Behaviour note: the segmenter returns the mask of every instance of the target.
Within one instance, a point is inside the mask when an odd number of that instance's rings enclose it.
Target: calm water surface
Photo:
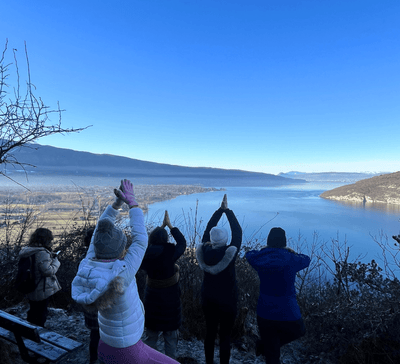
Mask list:
[[[313,237],[318,233],[318,243],[329,242],[333,239],[337,239],[342,243],[346,241],[351,247],[351,254],[353,258],[361,254],[367,254],[365,261],[376,259],[381,251],[373,239],[382,233],[389,236],[389,242],[393,241],[390,236],[400,234],[400,205],[345,203],[322,199],[318,196],[325,191],[342,185],[345,183],[312,183],[279,187],[230,187],[223,191],[181,196],[175,199],[150,205],[146,219],[148,223],[161,224],[165,210],[168,210],[173,224],[181,228],[183,232],[188,234],[187,227],[192,226],[197,205],[197,211],[199,230],[202,233],[211,214],[220,206],[224,193],[228,194],[228,206],[235,212],[244,232],[244,241],[249,243],[257,239],[263,243],[272,227],[279,226],[285,229],[289,241],[289,245],[294,246],[300,234],[302,240],[309,244],[313,241]],[[20,183],[30,186],[49,185],[87,186],[91,185],[104,186],[113,186],[120,180],[114,176],[106,177],[72,176],[53,176],[44,178],[40,176],[30,175],[28,184],[25,177],[21,175],[18,179]],[[14,182],[4,179],[2,185],[9,187],[15,186]],[[226,217],[222,217],[220,225],[227,225]]]
[[[318,242],[329,242],[337,238],[342,244],[346,241],[351,248],[352,256],[367,253],[366,260],[376,259],[381,251],[371,236],[378,236],[382,233],[387,234],[392,241],[391,236],[400,233],[400,206],[396,205],[376,204],[358,204],[344,203],[323,199],[319,197],[322,192],[343,185],[343,183],[311,183],[304,185],[294,185],[276,188],[232,187],[222,191],[182,196],[175,199],[150,205],[147,220],[160,224],[163,218],[164,210],[168,210],[171,220],[176,226],[184,228],[185,221],[192,220],[198,204],[197,215],[202,221],[202,231],[211,215],[220,205],[225,192],[228,197],[228,205],[235,213],[244,231],[244,241],[249,242],[259,239],[264,240],[272,227],[278,226],[285,229],[289,244],[293,246],[300,234],[302,241],[313,242],[314,233],[318,233]],[[225,216],[221,221],[221,225],[227,224]]]

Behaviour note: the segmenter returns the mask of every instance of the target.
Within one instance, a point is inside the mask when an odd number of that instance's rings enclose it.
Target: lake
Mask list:
[[[251,243],[257,239],[264,244],[269,231],[272,227],[279,226],[285,229],[289,246],[294,246],[300,234],[301,240],[310,244],[318,233],[317,243],[321,244],[337,238],[342,243],[346,241],[351,248],[351,257],[367,254],[363,261],[379,260],[380,249],[371,236],[378,236],[382,233],[388,235],[390,243],[395,241],[390,236],[400,234],[400,205],[348,203],[322,199],[318,196],[323,192],[347,184],[342,182],[312,182],[304,184],[275,187],[227,187],[222,191],[180,196],[175,199],[150,205],[146,219],[148,223],[161,224],[165,209],[169,211],[172,223],[181,228],[183,233],[189,237],[190,231],[185,231],[187,225],[192,226],[197,203],[198,208],[197,212],[198,220],[202,222],[198,228],[201,235],[209,218],[220,205],[225,192],[228,196],[228,206],[235,212],[244,232],[244,242]],[[24,173],[19,176],[13,175],[20,182],[28,187],[48,185],[85,186],[111,186],[118,185],[119,178],[113,177],[65,176],[49,176],[45,178],[31,174],[27,183]],[[15,183],[5,178],[2,182],[3,187],[15,187]],[[227,224],[226,218],[222,217],[220,225]]]
[[[190,220],[192,226],[197,203],[197,216],[202,222],[199,230],[203,231],[210,216],[220,205],[225,192],[228,197],[228,207],[234,211],[242,227],[244,234],[244,241],[250,244],[257,239],[264,244],[269,231],[273,227],[282,227],[286,232],[289,246],[294,246],[300,234],[302,241],[306,241],[309,245],[318,234],[318,243],[330,242],[334,239],[342,243],[346,241],[351,248],[351,257],[367,254],[363,261],[379,260],[380,247],[374,242],[372,235],[378,237],[382,233],[389,236],[389,242],[394,241],[390,236],[400,234],[400,206],[383,204],[366,204],[346,203],[323,199],[318,196],[323,192],[345,184],[324,182],[280,187],[227,187],[225,191],[221,191],[190,195],[180,196],[173,200],[156,203],[149,206],[147,221],[161,224],[165,210],[168,210],[172,223],[185,230],[185,221]],[[228,227],[226,218],[222,217],[220,225]]]

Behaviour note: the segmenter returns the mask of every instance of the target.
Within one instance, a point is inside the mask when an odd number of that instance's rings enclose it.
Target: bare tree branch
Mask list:
[[[40,97],[35,96],[34,92],[36,88],[31,80],[31,74],[27,48],[25,42],[25,54],[27,69],[26,91],[21,93],[20,82],[20,76],[17,58],[17,48],[12,50],[14,59],[14,63],[17,82],[12,92],[9,91],[11,88],[7,81],[10,75],[9,70],[12,63],[6,63],[6,56],[8,48],[8,40],[6,40],[5,46],[0,59],[0,165],[29,166],[29,164],[19,162],[14,155],[13,152],[22,147],[32,147],[30,144],[38,140],[37,139],[56,134],[61,134],[79,132],[87,128],[64,128],[61,124],[61,119],[62,113],[66,110],[62,110],[58,103],[56,109],[52,109],[48,106],[46,106]],[[54,115],[58,115],[58,121],[54,123],[50,121],[50,116]],[[6,173],[0,173],[4,176]]]

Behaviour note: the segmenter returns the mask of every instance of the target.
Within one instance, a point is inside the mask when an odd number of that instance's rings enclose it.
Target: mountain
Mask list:
[[[108,154],[97,154],[36,144],[32,144],[29,148],[21,148],[13,154],[19,162],[35,166],[36,168],[27,166],[26,170],[42,175],[59,175],[106,176],[123,175],[127,177],[133,176],[136,180],[146,184],[198,184],[208,186],[277,186],[291,184],[306,183],[300,179],[291,179],[271,174],[236,170],[200,167],[188,167],[150,162]],[[9,168],[7,172],[12,173],[13,169]]]
[[[291,171],[286,173],[279,173],[278,175],[286,178],[290,178],[303,179],[309,182],[338,182],[353,183],[360,180],[370,178],[385,173],[363,172],[365,173],[349,172],[332,172],[310,173],[294,171]]]
[[[375,203],[400,204],[400,172],[396,172],[394,173],[386,174],[358,181],[356,183],[343,186],[324,192],[319,196],[323,198],[341,201],[348,201],[364,203]]]

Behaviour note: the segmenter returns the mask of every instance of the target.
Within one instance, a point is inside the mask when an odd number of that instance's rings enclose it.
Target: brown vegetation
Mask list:
[[[374,261],[363,263],[357,259],[350,261],[350,249],[346,244],[333,239],[329,242],[320,242],[317,235],[309,244],[300,235],[296,241],[290,240],[290,244],[293,249],[309,255],[313,261],[308,269],[299,272],[296,283],[297,297],[307,329],[306,336],[301,339],[301,351],[298,359],[300,363],[332,362],[345,364],[372,363],[397,363],[400,359],[400,334],[398,330],[400,323],[400,282],[396,277],[385,278],[383,269]],[[188,249],[178,262],[180,266],[183,311],[182,338],[204,338],[205,329],[200,302],[200,290],[203,272],[198,267],[194,252],[200,240],[203,228],[195,212],[184,219],[186,226],[180,227],[188,240]],[[261,247],[258,242],[248,242],[242,251],[236,262],[236,267],[239,290],[239,313],[233,334],[235,346],[247,352],[254,350],[255,342],[258,336],[255,319],[258,294],[258,275],[249,265],[242,254],[248,250]],[[70,297],[70,286],[76,272],[83,253],[83,226],[73,224],[57,238],[62,251],[60,255],[61,266],[57,275],[63,288],[51,301],[51,306],[72,311],[81,309]],[[4,273],[0,278],[0,308],[10,307],[24,299],[13,290],[13,283],[18,252],[25,237],[23,233],[15,231],[22,225],[12,225],[16,237],[22,236],[18,243],[10,244],[1,243],[0,258]],[[145,275],[140,270],[137,276],[139,293],[143,294]],[[380,244],[383,250],[392,245],[388,240],[385,244]],[[400,265],[396,259],[397,270]],[[94,223],[88,221],[87,225]]]

